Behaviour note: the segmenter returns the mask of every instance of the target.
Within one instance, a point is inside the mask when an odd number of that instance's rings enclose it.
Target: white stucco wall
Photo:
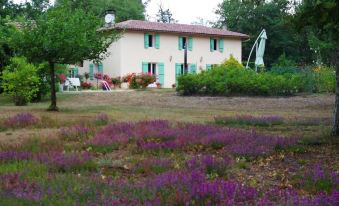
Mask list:
[[[184,50],[178,50],[178,38],[179,34],[160,33],[160,49],[152,48],[144,49],[144,32],[125,32],[119,40],[111,45],[108,51],[111,54],[103,61],[104,73],[113,76],[123,76],[130,73],[142,73],[142,62],[164,63],[165,69],[165,88],[170,88],[175,82],[175,67],[176,63],[184,63]],[[232,55],[241,62],[242,53],[241,48],[241,39],[224,38],[224,52],[217,51],[211,52],[210,49],[210,36],[193,36],[193,51],[188,51],[188,63],[197,65],[197,72],[199,72],[203,69],[206,69],[206,64],[219,64]],[[88,72],[90,62],[85,60],[84,66],[80,71],[80,73]],[[95,67],[94,72],[97,71]]]

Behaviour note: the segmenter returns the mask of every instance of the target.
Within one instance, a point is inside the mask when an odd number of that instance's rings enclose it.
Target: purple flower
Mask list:
[[[16,128],[21,128],[30,126],[34,125],[38,123],[39,119],[32,114],[30,113],[20,113],[16,115],[5,120],[5,124],[7,127]]]
[[[3,162],[13,161],[28,160],[32,158],[33,156],[34,155],[30,152],[26,152],[8,151],[0,151],[0,163]]]
[[[89,129],[87,127],[80,125],[74,125],[74,126],[66,128],[61,128],[59,133],[61,137],[67,140],[82,140],[87,138],[89,134]]]

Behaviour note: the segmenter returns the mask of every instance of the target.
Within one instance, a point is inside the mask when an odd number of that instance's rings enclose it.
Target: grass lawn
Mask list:
[[[173,90],[148,90],[140,91],[101,93],[66,93],[58,94],[58,105],[61,111],[56,113],[46,112],[49,102],[36,103],[23,107],[15,107],[7,97],[0,95],[0,205],[189,205],[247,205],[266,204],[286,205],[291,201],[299,202],[294,205],[321,205],[325,202],[335,206],[338,192],[339,170],[338,141],[330,137],[331,121],[334,104],[334,95],[325,94],[284,97],[189,97],[177,96]]]

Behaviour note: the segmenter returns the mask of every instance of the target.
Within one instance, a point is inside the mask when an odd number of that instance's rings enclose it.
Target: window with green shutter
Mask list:
[[[149,48],[149,34],[145,33],[144,36],[144,46],[146,49]]]
[[[196,72],[197,68],[196,64],[191,64],[190,67],[190,73],[195,74],[196,74],[197,70]]]
[[[189,37],[188,42],[188,50],[191,51],[193,50],[193,37]]]
[[[175,64],[175,68],[176,74],[175,72],[176,76],[176,85],[178,83],[177,78],[182,75],[182,64],[177,63]]]
[[[93,80],[94,78],[94,66],[95,65],[91,64],[89,66],[89,76],[90,80]]]
[[[160,34],[155,34],[155,47],[156,49],[160,49]]]
[[[158,70],[158,77],[159,83],[162,85],[160,86],[164,86],[165,80],[165,72],[164,63],[159,63],[157,64]]]
[[[148,67],[149,63],[147,62],[143,62],[142,65],[142,73],[148,73],[149,71],[148,72],[149,65]]]
[[[179,36],[178,41],[178,49],[181,50],[183,49],[183,39],[184,37]]]
[[[74,78],[78,77],[79,73],[79,69],[77,68],[78,67],[74,68],[73,72],[73,76]]]
[[[103,64],[98,64],[98,73],[99,73],[103,74],[104,72]]]
[[[222,54],[224,51],[224,39],[220,39],[219,42],[219,50]]]

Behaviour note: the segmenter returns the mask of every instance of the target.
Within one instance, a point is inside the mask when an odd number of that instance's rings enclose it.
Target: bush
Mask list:
[[[245,68],[232,57],[223,64],[208,71],[204,71],[199,74],[189,74],[179,77],[177,91],[184,95],[262,95],[266,96],[279,95],[277,96],[292,95],[301,92],[335,92],[335,72],[329,68],[307,69],[302,70],[295,67],[286,67],[283,69],[276,67],[272,70],[268,72],[256,73],[255,71]]]
[[[21,57],[15,57],[11,59],[11,64],[4,69],[3,74],[3,81],[2,86],[5,92],[11,96],[12,96],[14,101],[15,105],[20,106],[26,105],[37,93],[39,90],[39,84],[40,80],[37,74],[37,68],[33,64],[29,64],[25,58]]]
[[[315,77],[315,83],[316,87],[315,88],[316,92],[330,92],[334,93],[335,91],[336,79],[335,75],[335,71],[333,68],[321,67],[317,67],[312,71],[314,71]]]
[[[129,88],[132,89],[138,89],[142,88],[144,89],[148,87],[151,84],[156,82],[156,77],[153,75],[147,73],[143,73],[139,74],[131,73],[133,74],[129,74],[122,78],[123,82],[128,82],[129,84]]]

